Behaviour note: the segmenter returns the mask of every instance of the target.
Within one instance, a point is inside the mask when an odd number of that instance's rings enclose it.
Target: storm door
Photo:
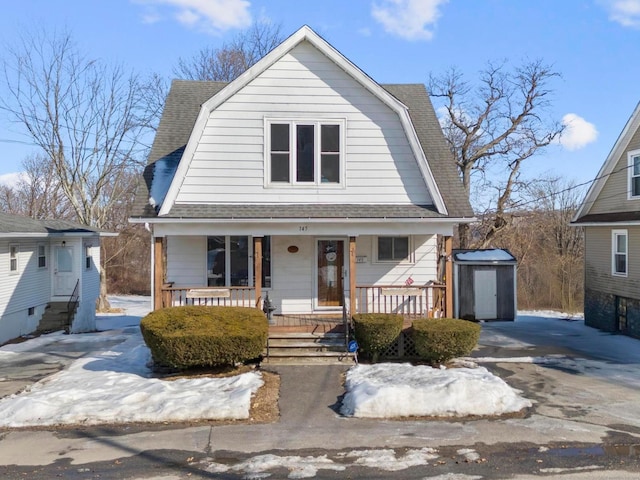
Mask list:
[[[317,245],[317,291],[318,307],[338,307],[343,305],[343,277],[344,255],[344,240],[318,240]]]

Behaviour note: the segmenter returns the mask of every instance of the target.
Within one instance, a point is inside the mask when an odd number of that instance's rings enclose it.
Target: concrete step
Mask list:
[[[345,336],[341,333],[282,332],[270,332],[268,349],[264,351],[265,363],[294,364],[333,363],[342,363],[349,360],[349,356],[346,352]]]

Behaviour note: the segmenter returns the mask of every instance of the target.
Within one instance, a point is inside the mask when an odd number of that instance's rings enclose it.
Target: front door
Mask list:
[[[317,289],[318,307],[339,307],[343,305],[343,276],[344,254],[344,240],[317,240]]]
[[[76,280],[73,269],[73,248],[66,246],[55,246],[54,289],[54,296],[68,296],[72,294],[75,286],[75,280]]]

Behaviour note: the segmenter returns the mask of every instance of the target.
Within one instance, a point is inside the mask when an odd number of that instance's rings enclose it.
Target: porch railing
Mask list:
[[[438,284],[431,284],[422,286],[374,285],[356,285],[356,313],[393,313],[400,314],[406,317],[440,317],[444,315],[445,307],[445,286]]]
[[[408,317],[440,317],[444,315],[445,307],[445,286],[436,283],[422,286],[378,285],[356,285],[356,298],[355,313],[396,313]],[[162,306],[205,305],[254,307],[261,308],[261,298],[256,299],[254,287],[239,286],[225,287],[183,286],[176,286],[165,284],[162,289]]]
[[[162,292],[162,307],[174,306],[195,305],[229,306],[250,307],[261,307],[260,299],[255,299],[255,288],[244,286],[221,287],[187,286],[181,286],[163,285]]]

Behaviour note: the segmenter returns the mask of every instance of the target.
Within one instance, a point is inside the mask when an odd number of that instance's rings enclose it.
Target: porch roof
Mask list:
[[[419,219],[447,219],[448,217],[438,213],[433,205],[399,205],[369,204],[246,204],[240,205],[218,204],[175,205],[169,214],[159,218],[166,219],[225,219],[244,220],[289,219],[398,219],[404,218]]]

